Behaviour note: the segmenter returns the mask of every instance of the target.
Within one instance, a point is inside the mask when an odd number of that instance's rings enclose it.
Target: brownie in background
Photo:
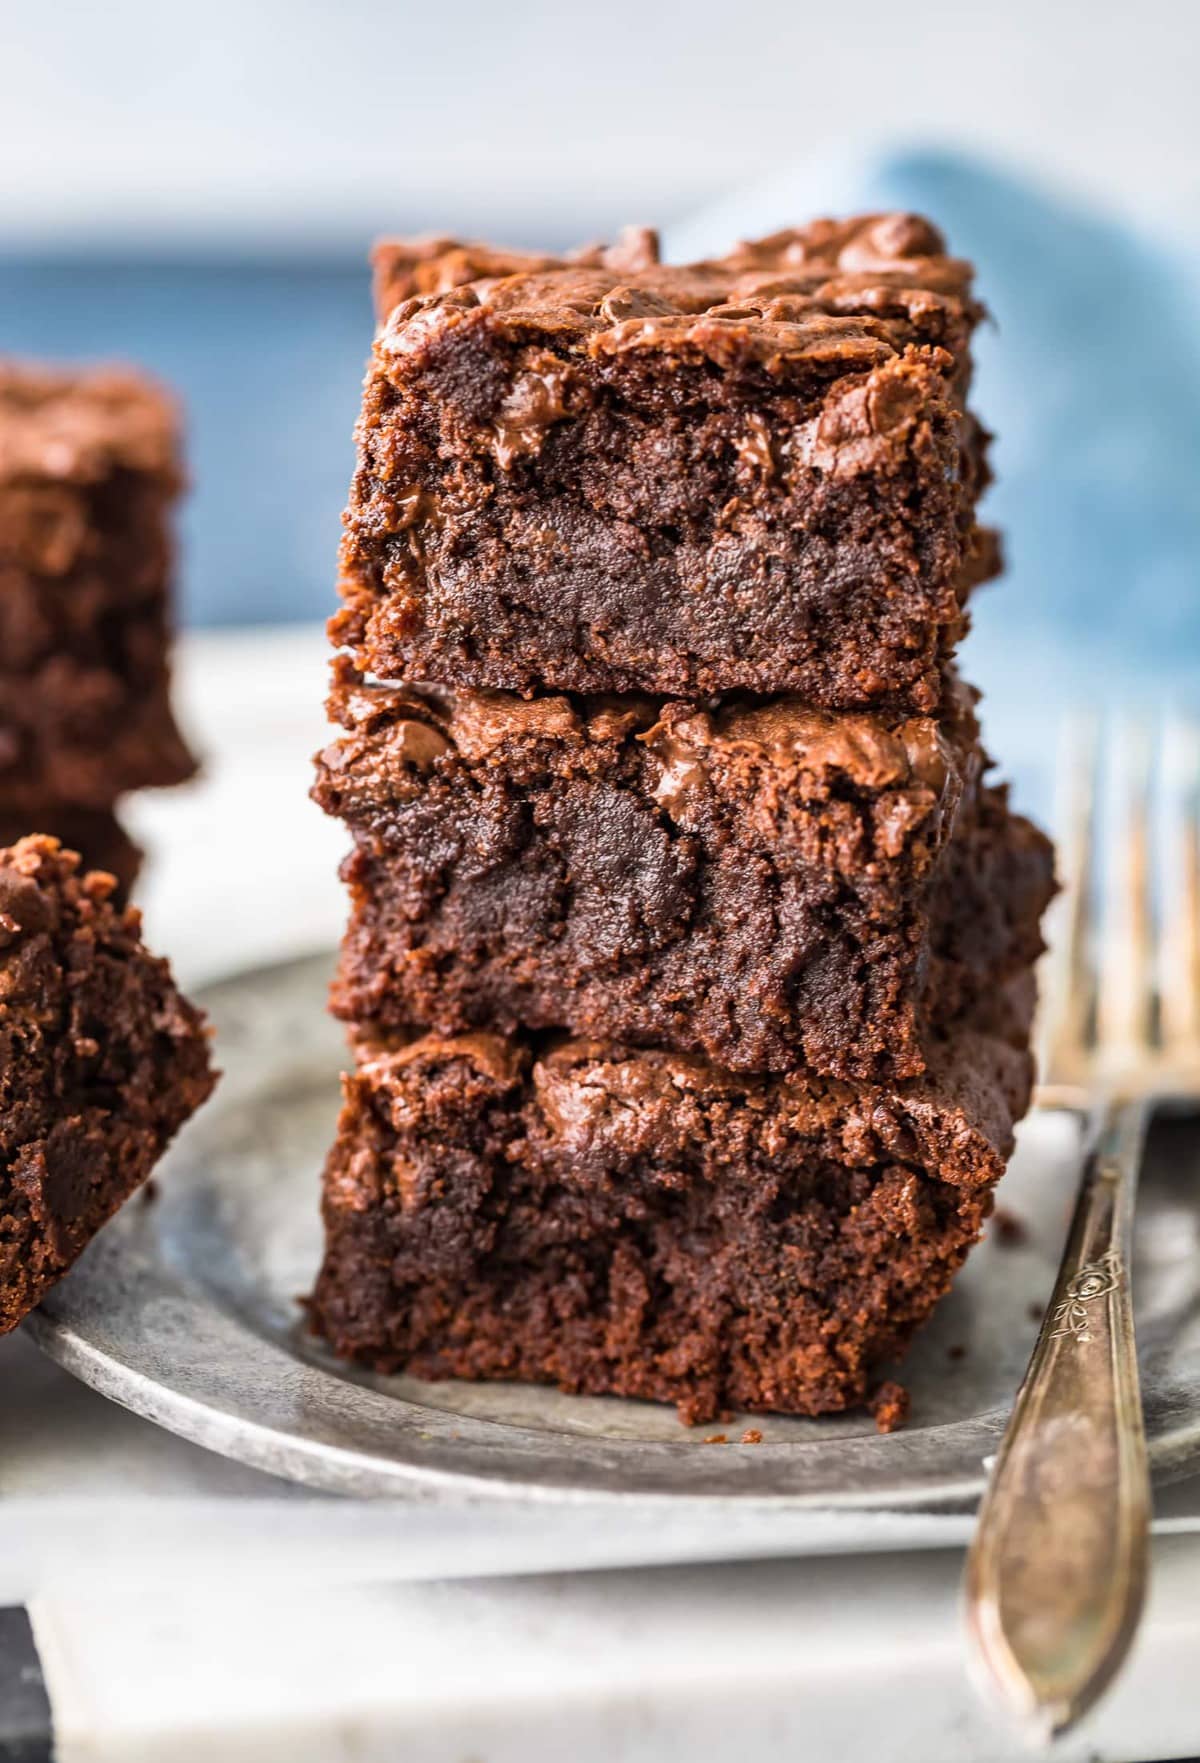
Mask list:
[[[114,809],[127,791],[183,782],[196,768],[171,714],[169,684],[172,549],[168,518],[182,486],[177,413],[166,393],[130,369],[53,369],[33,364],[0,361],[0,818],[7,832],[50,832],[81,848],[88,863],[109,863],[126,886],[136,866],[135,847],[114,831]]]

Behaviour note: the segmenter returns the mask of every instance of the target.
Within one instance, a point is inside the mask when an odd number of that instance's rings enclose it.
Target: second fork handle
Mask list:
[[[1081,1188],[1055,1290],[983,1500],[967,1570],[968,1619],[978,1649],[1007,1700],[1044,1736],[1064,1731],[1088,1709],[1115,1674],[1135,1633],[1144,1600],[1150,1516],[1150,1492],[1132,1313],[1129,1267],[1134,1195],[1150,1108],[1143,1100],[1105,1103],[1094,1121]]]

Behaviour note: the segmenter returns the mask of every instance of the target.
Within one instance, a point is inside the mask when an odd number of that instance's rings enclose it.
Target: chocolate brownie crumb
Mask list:
[[[1015,1248],[1024,1246],[1029,1238],[1029,1228],[1019,1214],[1007,1207],[997,1206],[993,1214],[993,1232],[998,1245],[1004,1248]]]
[[[885,1434],[898,1429],[905,1424],[909,1416],[911,1400],[908,1390],[898,1383],[889,1381],[880,1386],[871,1399],[869,1406],[878,1431]]]

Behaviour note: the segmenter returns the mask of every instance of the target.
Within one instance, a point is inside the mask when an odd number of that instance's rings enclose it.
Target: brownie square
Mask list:
[[[855,1086],[802,1071],[775,1077],[734,1074],[690,1057],[583,1040],[554,1044],[488,1035],[362,1046],[324,1176],[325,1257],[312,1303],[313,1324],[337,1352],[389,1373],[555,1383],[564,1390],[675,1402],[687,1422],[708,1421],[726,1408],[820,1414],[868,1402],[880,1375],[943,1294],[980,1230],[1030,1092],[1027,986],[1013,999],[1015,1038],[973,1027],[937,1049],[924,1076],[895,1086]]]
[[[705,1056],[734,1070],[785,1071],[796,1065],[847,1078],[903,1078],[923,1069],[923,1040],[1040,953],[1039,918],[1053,887],[1049,844],[979,778],[984,764],[970,694],[956,684],[944,718],[832,715],[791,700],[721,702],[535,697],[363,683],[341,657],[330,707],[346,732],[319,756],[316,800],[350,827],[356,843],[343,869],[353,909],[333,994],[334,1012],[366,1033],[556,1030]]]
[[[0,853],[0,1280],[0,1334],[14,1327],[71,1266],[93,1235],[148,1176],[175,1132],[209,1094],[214,1084],[203,1017],[176,989],[167,964],[144,949],[136,910],[114,908],[110,876],[78,873],[78,859],[52,839],[33,836]]]
[[[105,811],[124,790],[181,782],[195,769],[170,710],[168,660],[171,553],[168,516],[182,483],[176,412],[163,391],[129,370],[61,370],[0,361],[0,806],[15,813],[38,812],[48,800]]]
[[[947,256],[937,231],[913,215],[873,215],[800,229],[742,246],[723,259],[676,268],[659,265],[649,233],[574,263],[519,259],[468,245],[386,246],[376,256],[382,322],[365,384],[341,564],[343,607],[330,629],[366,673],[521,692],[796,693],[819,707],[937,707],[944,662],[962,631],[967,590],[995,567],[995,545],[975,524],[975,502],[986,478],[983,435],[965,409],[971,331],[979,316],[967,265]]]

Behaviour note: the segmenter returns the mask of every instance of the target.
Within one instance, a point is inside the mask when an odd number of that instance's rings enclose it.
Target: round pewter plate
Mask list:
[[[299,1301],[311,1287],[320,1254],[318,1179],[336,1115],[344,1042],[323,1008],[330,959],[324,956],[247,974],[210,989],[202,1000],[216,1024],[221,1086],[166,1159],[151,1197],[137,1197],[106,1229],[27,1325],[50,1356],[114,1401],[211,1450],[313,1486],[355,1494],[552,1501],[641,1499],[748,1505],[886,1512],[942,1509],[977,1497],[1052,1284],[1074,1185],[1079,1129],[1064,1114],[1031,1116],[1001,1192],[1001,1213],[907,1360],[902,1375],[913,1396],[910,1424],[883,1437],[863,1414],[819,1420],[741,1415],[710,1429],[686,1430],[670,1409],[515,1385],[432,1384],[356,1371],[334,1360],[307,1334]],[[1182,1472],[1200,1461],[1200,1143],[1172,1124],[1146,1175],[1139,1204],[1139,1329],[1150,1448],[1157,1473]],[[749,1426],[762,1432],[760,1443],[739,1442]]]

